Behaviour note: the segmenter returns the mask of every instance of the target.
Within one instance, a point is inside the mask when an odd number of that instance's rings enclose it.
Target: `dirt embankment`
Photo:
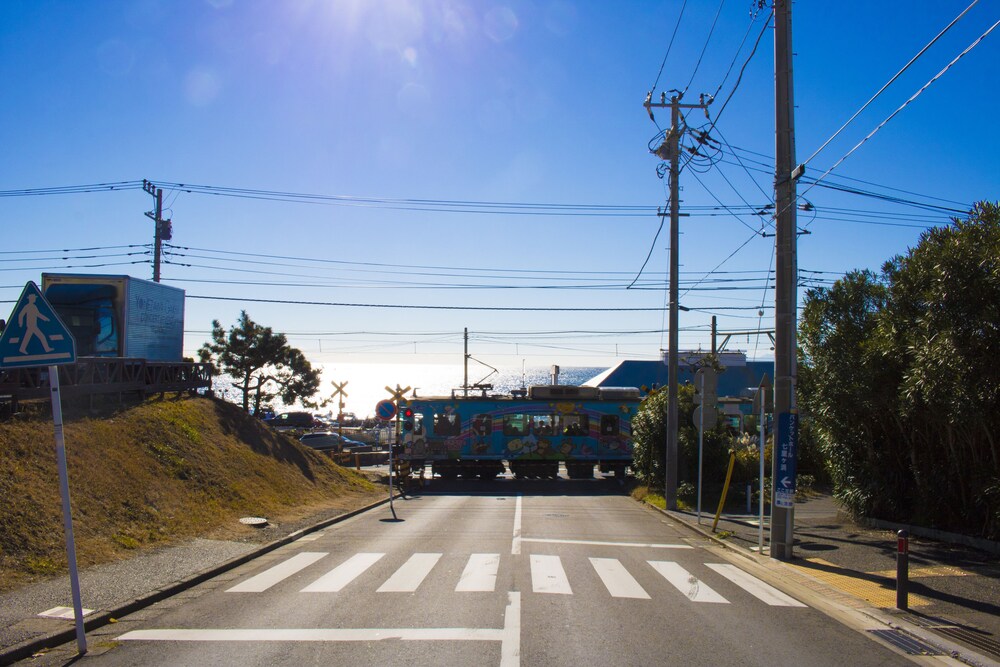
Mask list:
[[[362,476],[272,430],[224,401],[202,398],[151,401],[98,418],[66,416],[65,437],[78,562],[81,567],[126,557],[138,549],[196,536],[225,539],[260,539],[257,529],[240,525],[239,517],[260,515],[276,522],[293,523],[322,512],[357,507],[380,498],[384,492]],[[65,571],[67,564],[51,414],[41,410],[36,417],[0,423],[0,591]]]

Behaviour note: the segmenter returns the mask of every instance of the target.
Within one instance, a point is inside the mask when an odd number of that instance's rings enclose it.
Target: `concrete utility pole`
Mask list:
[[[708,106],[703,103],[688,105],[680,104],[678,96],[672,96],[669,105],[665,102],[665,95],[661,95],[661,103],[653,103],[648,95],[644,105],[652,119],[652,107],[663,108],[669,106],[671,110],[671,126],[666,135],[663,143],[654,153],[662,159],[670,161],[669,179],[670,195],[670,271],[668,333],[668,400],[665,463],[665,488],[664,495],[667,509],[677,510],[678,462],[678,348],[679,274],[679,211],[679,157],[681,128],[680,123],[680,109],[704,109]]]
[[[772,496],[770,554],[772,558],[787,560],[792,558],[798,427],[796,392],[797,250],[796,179],[802,170],[795,167],[794,132],[794,116],[791,33],[791,0],[775,0],[774,11],[776,146],[775,181],[776,232],[775,377],[774,388],[775,442],[772,458]]]

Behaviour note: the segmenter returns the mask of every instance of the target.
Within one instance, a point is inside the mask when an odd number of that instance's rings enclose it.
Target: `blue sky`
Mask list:
[[[185,350],[193,356],[216,317],[229,327],[244,308],[254,320],[282,332],[316,364],[461,362],[463,327],[470,330],[472,354],[495,367],[607,365],[624,358],[656,359],[666,344],[667,228],[654,240],[667,190],[647,146],[670,121],[665,109],[652,122],[641,105],[647,93],[688,88],[685,103],[719,90],[710,112],[721,149],[682,172],[681,301],[681,346],[708,347],[711,314],[724,332],[773,328],[773,294],[763,280],[772,265],[773,238],[760,235],[762,217],[744,214],[771,201],[773,176],[773,30],[764,27],[769,12],[745,0],[680,2],[476,2],[455,0],[46,2],[13,0],[0,4],[1,192],[126,181],[132,190],[0,198],[0,299],[11,308],[26,280],[39,281],[42,270],[152,275],[148,251],[152,199],[134,184],[146,178],[163,187],[174,232],[162,279],[188,291]],[[996,121],[999,30],[988,36],[822,182],[879,194],[876,198],[815,186],[803,196],[816,211],[800,213],[799,265],[804,277],[829,281],[853,268],[873,268],[916,243],[922,229],[948,222],[949,211],[884,200],[885,196],[964,211],[973,201],[998,198],[1000,135]],[[905,3],[796,3],[793,12],[796,157],[803,162],[968,4],[918,1]],[[807,166],[807,176],[819,176],[1000,18],[996,3],[980,2]],[[222,196],[218,188],[344,197],[335,201]],[[771,357],[766,338],[742,335],[729,344],[758,359]],[[637,289],[626,289],[653,250]],[[688,125],[705,125],[696,111]]]

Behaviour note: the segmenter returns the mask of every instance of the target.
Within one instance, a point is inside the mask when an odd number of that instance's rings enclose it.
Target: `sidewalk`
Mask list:
[[[254,540],[211,540],[198,538],[174,545],[142,552],[131,558],[80,570],[81,595],[87,632],[184,590],[307,534],[324,528],[386,503],[386,499],[349,510],[334,510],[287,525],[274,524],[263,527]],[[29,658],[35,652],[76,640],[69,577],[61,576],[0,595],[0,666]]]
[[[882,610],[894,619],[916,626],[1000,664],[1000,555],[1000,544],[990,543],[992,552],[912,535],[909,541],[909,611],[896,610],[896,568],[897,536],[895,530],[872,528],[858,525],[842,512],[830,495],[819,495],[796,504],[794,515],[794,535],[793,558],[781,565],[848,596],[859,605]],[[757,515],[725,513],[712,533],[714,514],[703,510],[699,524],[695,512],[670,512],[673,516],[729,548],[758,562],[769,560],[769,517],[765,516],[763,556],[758,556],[759,524]]]

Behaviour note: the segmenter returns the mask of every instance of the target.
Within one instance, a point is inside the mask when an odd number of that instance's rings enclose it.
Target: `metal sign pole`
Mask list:
[[[758,391],[758,395],[760,398],[760,425],[759,429],[760,433],[759,458],[759,484],[760,488],[759,503],[759,524],[758,547],[758,554],[763,553],[764,515],[764,480],[765,458],[766,429],[765,412],[765,392],[762,386]]]
[[[81,655],[87,653],[87,647],[83,616],[83,612],[74,540],[68,479],[67,462],[65,450],[59,382],[58,366],[48,366],[52,411],[55,430],[55,439],[66,543],[78,648]]]
[[[703,480],[702,476],[703,466],[703,442],[705,418],[705,413],[707,406],[705,399],[705,378],[706,374],[703,372],[700,379],[701,381],[700,391],[702,398],[702,402],[698,411],[699,416],[698,431],[699,436],[698,445],[698,487],[697,510],[697,522],[701,524],[702,490],[702,484]]]

